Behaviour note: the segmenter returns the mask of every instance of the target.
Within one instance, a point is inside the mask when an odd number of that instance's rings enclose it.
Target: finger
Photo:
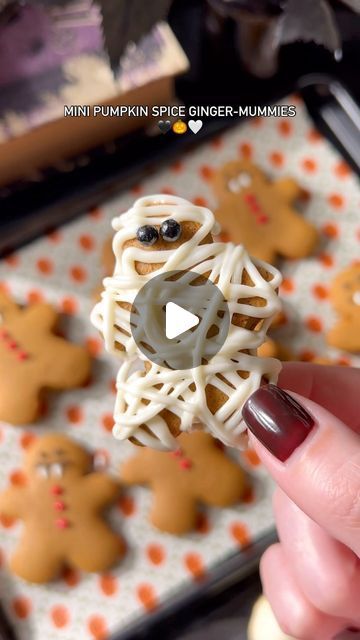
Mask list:
[[[260,570],[264,592],[283,631],[298,640],[308,640],[312,638],[319,640],[330,640],[346,626],[346,622],[342,619],[333,617],[319,611],[308,601],[299,588],[287,565],[287,559],[280,544],[276,544],[268,548],[261,559]]]
[[[278,381],[280,387],[292,391],[312,400],[324,407],[331,413],[343,421],[354,430],[360,433],[359,393],[360,387],[360,368],[354,368],[339,366],[331,366],[315,365],[307,363],[285,362]]]
[[[360,623],[359,603],[360,599],[360,568],[357,556],[341,543],[330,537],[324,530],[305,514],[288,498],[284,492],[278,489],[274,497],[274,507],[278,532],[283,550],[296,581],[307,599],[318,609],[330,615],[347,618],[354,625]]]
[[[360,437],[326,410],[313,402],[295,394],[289,394],[271,384],[260,388],[248,399],[243,408],[243,416],[253,436],[253,445],[262,461],[279,486],[301,509],[334,537],[348,546],[359,556],[360,552]]]

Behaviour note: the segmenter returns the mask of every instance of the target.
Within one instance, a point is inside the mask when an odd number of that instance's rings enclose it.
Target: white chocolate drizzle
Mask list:
[[[142,444],[160,449],[177,448],[176,441],[160,412],[166,408],[178,417],[181,431],[188,431],[198,422],[215,437],[227,444],[239,446],[244,440],[245,425],[241,416],[242,407],[247,398],[259,387],[264,376],[271,382],[276,382],[281,365],[276,359],[257,357],[257,350],[264,341],[273,317],[281,308],[276,291],[281,282],[281,276],[277,269],[259,260],[251,259],[243,247],[221,242],[200,244],[208,235],[217,231],[214,216],[208,208],[196,206],[182,198],[166,195],[154,195],[138,199],[130,210],[112,221],[115,232],[113,247],[116,263],[113,276],[105,278],[102,298],[92,311],[91,320],[103,335],[107,351],[124,359],[117,376],[117,394],[114,413],[114,436],[122,440],[133,437]],[[175,270],[191,270],[207,277],[221,290],[228,304],[230,315],[230,328],[224,343],[217,354],[206,364],[188,370],[174,370],[151,363],[148,371],[134,371],[134,360],[146,358],[138,348],[131,334],[130,323],[130,311],[119,306],[118,302],[127,302],[130,307],[142,286],[156,275]],[[195,222],[200,226],[191,238],[175,249],[170,244],[168,250],[152,250],[133,246],[124,247],[124,243],[135,238],[137,229],[144,224],[157,225],[172,217],[180,223],[187,221]],[[205,388],[209,383],[228,398],[213,415],[207,406]],[[251,330],[231,324],[233,314],[241,314],[264,321],[260,327]],[[162,264],[161,267],[145,275],[136,272],[135,262]],[[261,297],[264,306],[254,306],[244,300]],[[268,283],[257,268],[262,266],[272,277]],[[253,285],[242,284],[244,272],[249,275]],[[215,312],[211,323],[221,323]],[[247,377],[240,377],[238,371],[247,372]]]

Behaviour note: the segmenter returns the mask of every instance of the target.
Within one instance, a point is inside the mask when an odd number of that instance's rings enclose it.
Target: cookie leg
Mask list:
[[[106,571],[112,568],[121,558],[125,552],[125,544],[121,537],[113,533],[106,525],[94,527],[82,532],[79,536],[78,541],[73,544],[71,549],[67,555],[66,560],[69,565],[85,572],[94,573]]]
[[[191,496],[179,492],[178,488],[175,486],[170,490],[166,487],[156,488],[154,492],[154,498],[150,515],[150,520],[154,526],[161,530],[174,534],[182,534],[192,530],[195,526],[197,513],[196,506],[196,500]]]
[[[5,378],[0,380],[0,421],[8,422],[14,426],[35,422],[39,414],[41,397],[38,387],[30,380],[23,377],[17,380],[16,377],[10,375]]]
[[[276,241],[276,249],[279,254],[285,258],[298,259],[311,255],[318,241],[318,234],[316,229],[313,225],[296,213],[291,210],[287,210],[286,222],[284,218],[284,224],[282,232],[278,234]]]
[[[63,560],[60,555],[50,545],[48,541],[30,539],[28,535],[21,542],[11,559],[10,566],[12,572],[24,580],[31,583],[45,584],[55,579],[60,575],[63,565]]]

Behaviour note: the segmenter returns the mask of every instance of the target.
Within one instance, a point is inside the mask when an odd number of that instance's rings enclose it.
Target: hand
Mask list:
[[[251,433],[250,438],[256,451],[278,486],[274,499],[275,514],[280,542],[270,547],[261,560],[261,573],[264,591],[284,632],[301,640],[329,640],[346,628],[360,628],[360,369],[295,363],[285,363],[278,385],[288,393],[272,385],[260,388],[249,399],[243,408],[243,415]]]

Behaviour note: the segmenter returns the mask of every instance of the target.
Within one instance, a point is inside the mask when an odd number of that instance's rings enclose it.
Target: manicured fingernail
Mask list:
[[[243,407],[242,414],[249,429],[260,442],[278,459],[283,462],[287,460],[293,452],[306,438],[316,423],[311,415],[290,395],[278,387],[270,384],[260,388],[252,394]]]

